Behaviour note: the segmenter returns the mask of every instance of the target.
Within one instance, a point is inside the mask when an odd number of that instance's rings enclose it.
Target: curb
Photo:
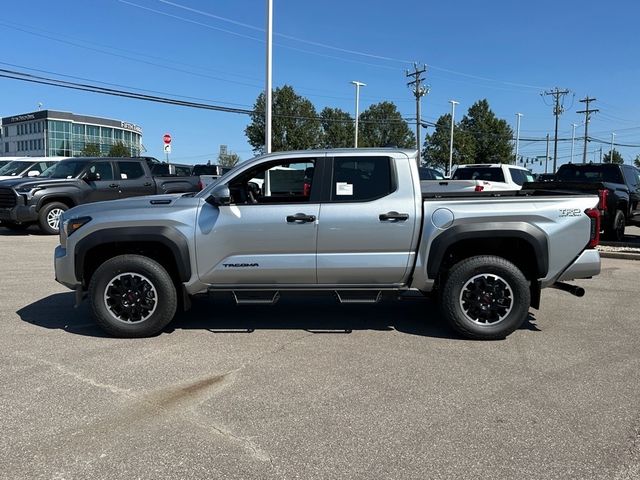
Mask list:
[[[626,260],[633,260],[640,261],[640,252],[618,252],[604,251],[600,251],[600,257],[603,258],[621,259]]]

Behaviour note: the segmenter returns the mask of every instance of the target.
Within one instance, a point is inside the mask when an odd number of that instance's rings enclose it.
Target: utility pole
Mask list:
[[[517,121],[516,136],[515,163],[517,166],[519,151],[519,145],[520,127],[521,117],[524,115],[520,113],[516,113]]]
[[[421,162],[421,137],[420,133],[421,119],[421,97],[426,95],[429,91],[429,86],[422,86],[423,79],[421,75],[426,72],[427,68],[423,63],[422,68],[419,68],[417,63],[414,63],[414,71],[412,72],[406,69],[406,77],[413,77],[413,80],[407,83],[407,86],[412,87],[412,91],[416,99],[416,138],[418,155],[417,160],[419,166]]]
[[[563,108],[564,96],[568,94],[570,90],[561,90],[556,86],[555,89],[550,91],[543,92],[543,95],[547,96],[551,95],[554,99],[554,108],[553,113],[555,117],[554,151],[553,171],[554,175],[556,171],[557,159],[558,128],[559,122],[559,116],[563,113],[564,109]]]
[[[578,124],[572,123],[572,137],[570,163],[573,163],[574,157],[574,152],[575,134],[575,130]]]
[[[545,174],[548,173],[548,168],[549,152],[550,144],[549,146],[550,136],[548,133],[546,136],[546,147],[545,166]]]
[[[585,114],[585,129],[584,142],[583,159],[583,163],[586,163],[587,152],[588,136],[588,127],[590,119],[590,114],[595,113],[599,111],[598,109],[590,109],[589,107],[590,103],[596,101],[596,98],[591,98],[587,95],[584,99],[578,100],[582,103],[586,103],[586,108],[581,111],[577,111],[578,114],[583,113]]]

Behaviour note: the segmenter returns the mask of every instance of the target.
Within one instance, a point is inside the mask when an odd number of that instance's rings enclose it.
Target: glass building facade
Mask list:
[[[98,155],[107,156],[114,145],[122,144],[130,156],[139,156],[142,152],[142,128],[132,123],[96,117],[46,110],[2,118],[2,133],[0,137],[0,156],[59,156],[72,157],[86,155],[89,151],[91,156]]]

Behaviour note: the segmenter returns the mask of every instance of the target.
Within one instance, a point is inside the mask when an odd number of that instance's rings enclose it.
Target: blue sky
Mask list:
[[[557,86],[573,91],[566,99],[558,136],[571,137],[571,123],[581,123],[585,117],[574,112],[584,106],[576,101],[588,94],[597,98],[589,135],[609,141],[611,132],[616,132],[616,142],[640,145],[640,71],[637,20],[640,16],[640,4],[631,0],[602,2],[588,1],[469,1],[447,2],[394,0],[316,1],[274,0],[273,86],[289,84],[314,103],[318,111],[329,105],[354,113],[354,90],[351,79],[367,83],[361,93],[361,109],[386,99],[395,102],[405,117],[415,117],[415,105],[403,74],[413,60],[428,65],[427,80],[432,92],[422,100],[423,117],[432,122],[450,110],[449,99],[460,101],[455,118],[460,118],[474,101],[486,97],[495,113],[515,126],[515,112],[522,112],[521,138],[553,134],[552,108],[544,103],[539,92]],[[265,0],[195,0],[36,0],[27,2],[3,2],[0,23],[4,36],[0,68],[24,70],[28,68],[177,96],[186,96],[229,106],[251,107],[264,86],[264,45]],[[143,142],[150,155],[162,157],[162,135],[169,131],[173,137],[173,160],[193,164],[215,157],[221,143],[246,159],[253,155],[244,133],[249,118],[243,115],[189,109],[59,89],[0,79],[1,98],[0,117],[36,110],[39,101],[47,108],[108,117],[137,123],[144,128]],[[520,153],[527,156],[545,155],[545,144],[521,141]],[[628,163],[640,153],[640,148],[619,148]],[[568,161],[570,141],[559,145],[560,163]],[[583,149],[576,141],[576,156]],[[601,147],[591,143],[590,153]]]

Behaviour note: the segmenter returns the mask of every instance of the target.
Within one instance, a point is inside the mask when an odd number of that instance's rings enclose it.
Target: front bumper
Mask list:
[[[0,221],[4,221],[18,223],[24,223],[37,221],[38,217],[35,206],[30,206],[18,205],[11,208],[0,208]]]
[[[555,281],[564,281],[583,278],[588,278],[599,274],[601,270],[601,264],[599,251],[595,249],[585,249],[578,257]]]
[[[68,288],[75,290],[79,287],[81,287],[81,283],[76,279],[74,263],[72,255],[68,255],[67,249],[61,245],[58,245],[55,250],[54,256],[55,280]]]

